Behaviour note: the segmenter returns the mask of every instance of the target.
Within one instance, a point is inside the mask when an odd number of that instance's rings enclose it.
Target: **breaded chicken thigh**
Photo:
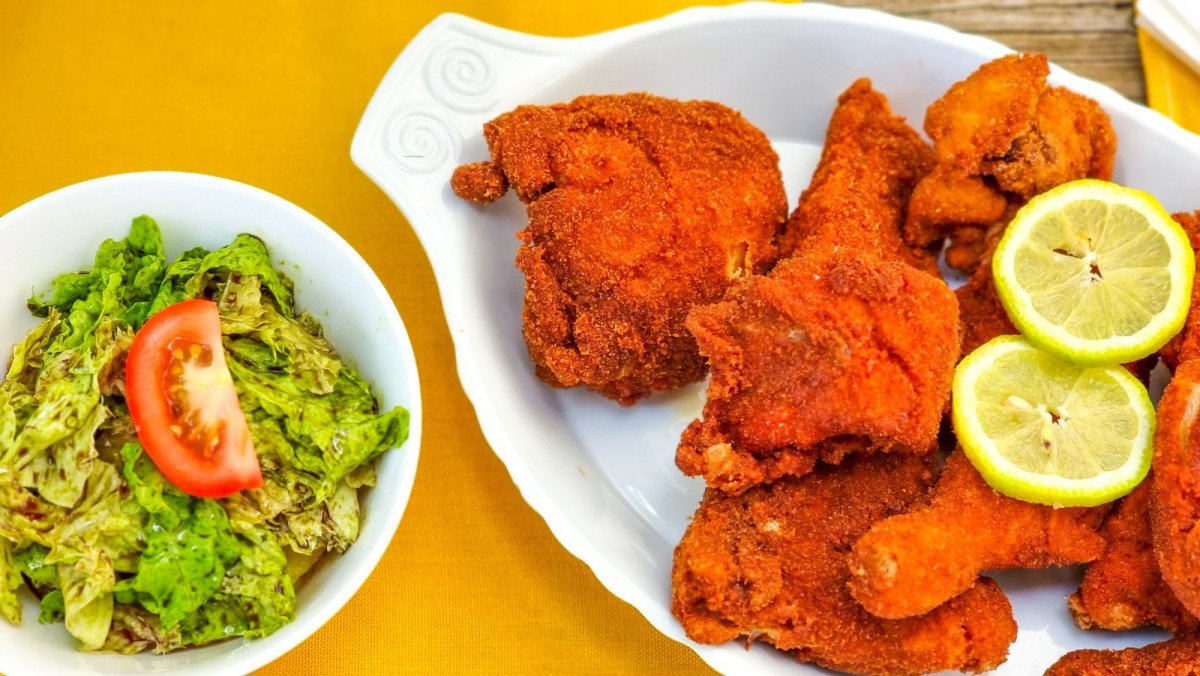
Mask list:
[[[459,197],[487,205],[511,187],[528,207],[529,225],[521,232],[516,264],[526,277],[523,332],[539,377],[557,387],[586,386],[623,404],[703,378],[706,366],[683,322],[692,306],[719,300],[731,283],[748,275],[767,271],[776,259],[773,240],[786,215],[787,206],[777,157],[765,135],[733,110],[714,102],[682,102],[644,94],[581,97],[567,104],[520,107],[484,125],[492,160],[461,166],[450,182]]]

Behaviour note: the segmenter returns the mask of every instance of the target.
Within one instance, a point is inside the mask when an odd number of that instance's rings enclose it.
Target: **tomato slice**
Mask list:
[[[189,300],[167,307],[150,318],[134,337],[126,362],[126,399],[134,427],[145,450],[162,474],[183,492],[198,497],[217,498],[262,485],[261,471],[250,433],[225,360],[217,304],[207,300]]]

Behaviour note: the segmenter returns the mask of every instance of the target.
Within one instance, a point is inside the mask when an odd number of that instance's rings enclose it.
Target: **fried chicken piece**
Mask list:
[[[845,555],[852,542],[875,521],[903,510],[921,497],[930,478],[925,462],[911,456],[854,455],[837,466],[824,465],[805,477],[788,477],[769,485],[757,486],[737,497],[709,489],[675,553],[672,575],[672,611],[692,640],[715,645],[741,636],[770,643],[799,660],[853,673],[914,674],[950,669],[985,671],[1001,664],[1017,631],[1007,599],[993,582],[984,578],[955,600],[923,617],[887,621],[870,615],[849,596]]]
[[[903,227],[905,240],[915,246],[930,246],[936,244],[949,232],[960,230],[981,232],[1004,216],[1008,203],[1006,196],[996,187],[981,177],[967,175],[947,166],[940,165],[916,185],[910,201],[906,221]]]
[[[967,175],[980,175],[985,161],[1004,156],[1010,152],[1016,139],[1030,133],[1034,125],[1039,100],[1045,88],[1049,67],[1045,54],[1012,54],[983,64],[965,79],[956,83],[927,109],[924,127],[926,132],[933,141],[939,163]]]
[[[965,356],[992,339],[1001,335],[1015,335],[1020,332],[1011,322],[1001,302],[991,274],[990,253],[984,256],[985,263],[979,265],[967,282],[954,291],[959,305],[962,335],[961,355]]]
[[[1104,551],[1104,542],[1096,532],[1106,510],[1075,508],[1058,509],[1008,498],[991,489],[960,449],[951,454],[934,489],[930,505],[878,522],[854,544],[849,559],[851,593],[868,611],[882,618],[903,618],[924,614],[971,588],[982,571],[1015,568],[1039,568],[1054,565],[1067,565],[1095,560]]]
[[[693,309],[687,324],[710,363],[713,372],[702,417],[685,428],[675,459],[684,474],[704,476],[709,486],[733,493],[787,475],[801,475],[811,470],[818,458],[837,463],[849,449],[923,454],[934,448],[959,351],[958,313],[954,295],[943,282],[898,261],[881,261],[871,254],[845,251],[839,257],[801,255],[781,262],[770,275],[741,280],[720,303]]]
[[[1148,478],[1121,501],[1115,511],[1107,517],[1100,532],[1106,543],[1103,555],[1088,567],[1079,591],[1068,598],[1068,605],[1078,625],[1085,629],[1127,630],[1152,625],[1176,632],[1200,629],[1200,621],[1183,607],[1163,580],[1153,551],[1149,517],[1152,479]]]
[[[1107,180],[1111,178],[1116,148],[1116,137],[1108,116],[1094,100],[1060,87],[1048,87],[1039,99],[1033,124],[1027,132],[1015,138],[1009,151],[1001,156],[985,158],[982,172],[993,177],[1001,189],[1027,199],[1068,181],[1087,177]]]
[[[904,227],[905,239],[912,246],[923,246],[952,234],[946,263],[970,275],[986,250],[987,229],[1011,218],[1011,210],[1032,197],[1068,181],[1084,178],[1111,179],[1117,141],[1109,118],[1095,101],[1060,87],[1048,87],[1046,80],[1050,68],[1043,54],[1015,54],[989,62],[952,87],[926,111],[925,130],[933,142],[939,166],[916,187]]]
[[[1128,648],[1121,650],[1078,650],[1066,654],[1045,672],[1045,676],[1200,676],[1200,636],[1192,634],[1177,637],[1140,648]]]
[[[953,85],[942,98],[932,104],[926,113],[925,130],[933,142],[941,167],[969,176],[990,176],[998,187],[1026,200],[1057,185],[1082,177],[1110,179],[1117,141],[1108,116],[1093,100],[1065,89],[1046,85],[1049,67],[1044,54],[1012,54],[985,64],[965,79]]]
[[[1194,615],[1200,615],[1200,527],[1200,471],[1195,450],[1200,447],[1200,426],[1196,423],[1200,412],[1200,360],[1190,360],[1183,363],[1177,368],[1159,403],[1152,465],[1154,473],[1150,511],[1154,549],[1162,576],[1185,608]]]
[[[1182,362],[1200,357],[1200,283],[1194,285],[1190,309],[1182,331],[1170,340],[1158,353],[1172,369]],[[1185,212],[1173,214],[1172,218],[1179,223],[1187,234],[1193,249],[1200,250],[1200,211],[1189,213]]]
[[[691,306],[717,301],[734,280],[769,269],[775,258],[773,239],[786,217],[787,207],[777,156],[765,135],[736,112],[715,102],[678,102],[645,94],[581,97],[567,104],[518,107],[483,126],[492,161],[459,166],[450,185],[462,198],[485,204],[501,196],[509,185],[528,206],[529,224],[521,233],[516,265],[527,277],[522,329],[538,376],[559,388],[583,385],[624,404],[702,378],[707,368],[683,322]]]
[[[934,166],[933,151],[902,117],[894,115],[885,96],[873,90],[869,78],[856,80],[840,97],[827,130],[822,156],[811,182],[777,240],[781,259],[800,251],[828,250],[833,253],[848,250],[876,252],[882,257],[902,260],[939,278],[936,243],[926,242],[913,248],[906,244],[900,232],[905,206],[916,185]]]

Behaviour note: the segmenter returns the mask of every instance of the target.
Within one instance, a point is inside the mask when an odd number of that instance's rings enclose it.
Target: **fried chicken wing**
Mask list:
[[[791,477],[732,496],[710,488],[675,553],[672,575],[672,610],[691,639],[704,643],[719,644],[741,636],[767,642],[803,661],[850,672],[880,674],[915,674],[950,669],[985,671],[1001,664],[1017,631],[1007,599],[997,586],[985,577],[953,601],[923,617],[887,621],[870,615],[849,596],[845,555],[852,542],[876,520],[903,510],[920,498],[930,477],[924,461],[910,456],[853,456],[837,466],[824,465],[805,477]]]
[[[1057,185],[1081,178],[1111,179],[1117,141],[1108,116],[1095,101],[1060,87],[1048,87],[1049,66],[1043,54],[1014,54],[989,62],[952,87],[926,111],[925,130],[934,143],[938,167],[916,187],[904,228],[906,242],[913,246],[924,246],[950,235],[947,264],[970,274],[987,248],[988,231],[1009,220],[1012,208]]]
[[[731,109],[713,102],[681,102],[643,94],[583,97],[555,106],[522,106],[484,125],[492,161],[465,165],[456,170],[450,185],[460,197],[486,205],[511,187],[528,206],[529,224],[521,233],[516,265],[527,277],[522,329],[538,376],[558,388],[583,385],[627,405],[650,393],[668,390],[703,377],[706,366],[683,322],[691,306],[717,301],[734,280],[769,269],[775,258],[773,239],[786,217],[787,206],[777,157],[764,134]]]
[[[1192,634],[1174,638],[1140,648],[1129,648],[1121,650],[1079,650],[1068,653],[1046,671],[1044,676],[1200,676],[1200,636]]]
[[[983,64],[965,79],[956,83],[927,110],[924,129],[933,141],[939,163],[958,170],[961,174],[980,175],[985,161],[1006,155],[1012,148],[1014,140],[1029,133],[1034,126],[1039,98],[1045,89],[1049,68],[1045,54],[1012,54]]]
[[[1151,493],[1151,479],[1147,478],[1106,518],[1100,532],[1106,544],[1103,554],[1088,567],[1079,591],[1068,598],[1068,605],[1078,625],[1085,629],[1127,630],[1152,625],[1176,632],[1200,629],[1200,621],[1183,607],[1163,580],[1153,551],[1149,517]]]
[[[846,251],[840,257],[798,256],[784,261],[769,275],[740,281],[721,303],[694,309],[687,322],[713,372],[702,417],[685,428],[675,459],[686,475],[704,475],[709,486],[736,493],[763,482],[810,471],[818,458],[836,463],[848,449],[923,454],[934,448],[958,353],[958,313],[954,295],[943,282],[898,261],[882,261],[869,254]]]
[[[916,185],[934,166],[933,151],[904,119],[893,114],[886,97],[872,89],[870,80],[864,78],[855,82],[840,96],[827,131],[822,156],[811,182],[778,238],[780,257],[785,258],[799,251],[872,251],[886,258],[898,258],[939,278],[937,254],[933,241],[913,247],[907,245],[899,232],[905,207]]]
[[[1105,544],[1096,531],[1104,514],[1104,509],[1058,509],[1007,498],[990,488],[960,449],[951,454],[933,491],[931,504],[877,523],[854,544],[849,559],[851,593],[868,611],[883,618],[901,618],[924,614],[971,588],[981,571],[1012,568],[1036,568],[1093,561],[1102,553]]]
[[[1154,474],[1150,510],[1154,549],[1162,576],[1185,608],[1194,615],[1200,615],[1200,527],[1200,467],[1195,450],[1200,447],[1200,426],[1196,423],[1200,412],[1200,360],[1186,361],[1177,368],[1159,403],[1154,455],[1152,465]]]

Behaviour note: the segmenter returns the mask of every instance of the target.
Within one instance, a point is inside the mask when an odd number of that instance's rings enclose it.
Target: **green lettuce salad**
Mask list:
[[[16,345],[0,393],[0,614],[14,624],[21,622],[20,587],[26,586],[40,598],[39,622],[62,622],[85,650],[163,652],[238,637],[266,636],[294,619],[296,581],[323,553],[344,551],[359,534],[359,489],[374,484],[377,456],[405,442],[409,413],[401,407],[381,412],[365,380],[338,357],[311,316],[294,310],[292,282],[272,265],[265,244],[248,234],[217,250],[191,249],[168,264],[157,223],[145,215],[134,220],[128,238],[101,243],[90,272],[59,275],[48,298],[31,298],[28,309],[44,320]],[[196,298],[217,299],[229,368],[264,474],[262,487],[217,500],[187,496],[164,479],[139,444],[125,403],[124,360],[135,331],[152,315],[173,303]]]

